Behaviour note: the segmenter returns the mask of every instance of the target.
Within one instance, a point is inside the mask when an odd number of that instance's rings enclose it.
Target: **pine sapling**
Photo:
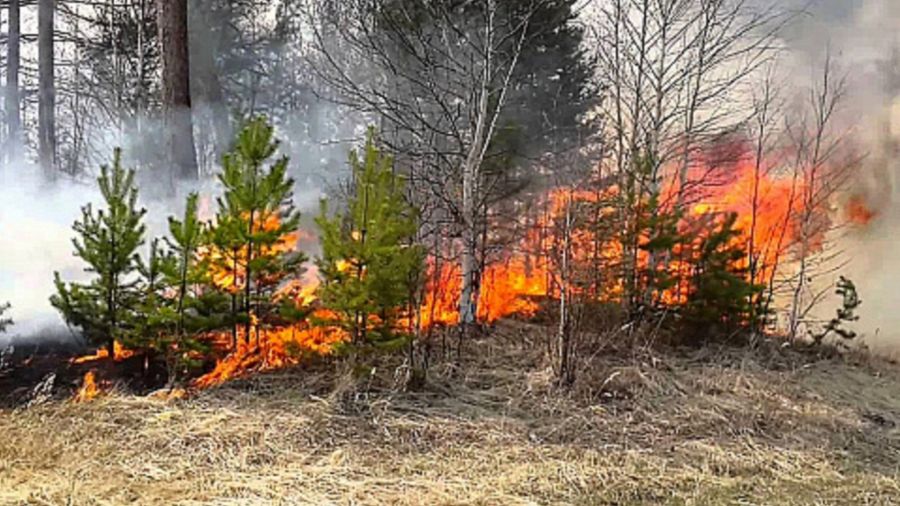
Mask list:
[[[0,333],[4,333],[13,323],[13,319],[3,316],[12,306],[8,303],[2,303],[0,306]]]
[[[144,242],[145,227],[142,222],[146,210],[137,208],[138,191],[134,182],[135,172],[121,167],[121,150],[114,151],[113,166],[101,166],[101,174],[97,181],[105,204],[102,209],[97,210],[90,204],[82,207],[82,218],[74,223],[73,228],[77,235],[73,240],[76,255],[87,264],[85,270],[95,276],[88,284],[67,283],[55,272],[56,294],[51,297],[51,304],[59,310],[67,323],[80,329],[89,342],[106,345],[110,356],[114,355],[114,343],[126,337],[134,322],[134,312],[141,297],[137,250]]]
[[[261,116],[249,121],[239,134],[232,150],[223,159],[223,171],[218,177],[224,188],[223,196],[217,200],[216,224],[212,231],[212,243],[217,253],[215,257],[215,269],[228,274],[218,282],[231,296],[233,334],[236,346],[239,324],[243,325],[245,341],[249,342],[254,319],[259,325],[265,325],[268,319],[278,314],[274,295],[278,287],[290,277],[299,275],[305,256],[294,248],[300,217],[292,202],[294,180],[287,176],[288,158],[282,157],[263,167],[275,154],[278,148],[273,127]]]
[[[362,157],[356,152],[351,153],[352,193],[345,209],[332,215],[326,202],[322,200],[321,215],[317,219],[323,253],[317,264],[324,283],[319,291],[322,304],[337,316],[321,324],[338,326],[348,332],[356,347],[396,347],[406,342],[408,335],[400,325],[415,290],[408,285],[423,268],[423,250],[414,243],[417,227],[417,212],[405,200],[405,181],[393,171],[393,158],[382,153],[375,144],[374,133],[370,130]]]
[[[833,333],[845,340],[851,340],[857,338],[857,333],[851,329],[846,328],[846,324],[853,322],[858,321],[860,317],[856,312],[862,303],[854,283],[849,279],[843,276],[840,276],[835,293],[843,298],[841,307],[837,309],[835,317],[830,320],[819,333],[810,332],[810,335],[815,345],[820,345],[826,337]]]

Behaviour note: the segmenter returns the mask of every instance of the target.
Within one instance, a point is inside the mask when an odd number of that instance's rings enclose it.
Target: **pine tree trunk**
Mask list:
[[[216,14],[211,7],[212,0],[191,0],[189,5],[190,47],[192,91],[195,106],[201,113],[204,126],[209,126],[212,133],[202,140],[211,142],[212,154],[216,162],[227,150],[232,139],[231,118],[224,97],[223,88],[215,58],[217,50],[220,46],[220,28],[210,23]]]
[[[19,90],[20,51],[21,29],[20,4],[19,0],[9,0],[9,20],[7,54],[7,85],[6,102],[8,137],[7,157],[9,163],[15,162],[19,155],[21,147],[21,118]]]
[[[176,179],[197,179],[198,175],[191,112],[190,77],[187,19],[187,0],[157,0],[157,8],[162,68],[162,100],[165,128],[164,139],[167,161],[174,172],[172,176]]]
[[[39,162],[47,177],[51,177],[55,174],[56,150],[55,115],[55,74],[54,51],[54,30],[55,0],[38,0],[38,30],[39,74]]]

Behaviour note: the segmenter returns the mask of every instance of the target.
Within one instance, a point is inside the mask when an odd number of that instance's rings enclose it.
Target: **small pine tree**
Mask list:
[[[9,303],[0,304],[0,333],[6,332],[7,328],[13,324],[13,320],[10,318],[2,316],[12,307]]]
[[[618,191],[614,202],[619,211],[620,226],[618,232],[618,239],[622,246],[623,256],[621,264],[623,271],[623,301],[631,319],[638,319],[645,311],[654,309],[662,293],[673,288],[677,280],[669,270],[667,265],[671,250],[684,239],[678,231],[680,213],[668,210],[660,203],[659,193],[652,183],[656,166],[656,158],[650,153],[636,153]]]
[[[661,305],[664,294],[676,292],[679,280],[677,272],[673,272],[671,263],[672,254],[687,241],[677,225],[682,219],[682,212],[664,209],[659,202],[659,197],[654,195],[646,199],[643,210],[636,219],[642,236],[639,241],[639,249],[647,260],[638,262],[637,271],[637,281],[638,293],[642,295],[642,309],[647,310],[657,309]]]
[[[166,353],[174,327],[173,322],[174,316],[167,292],[170,287],[166,282],[163,273],[167,265],[173,263],[175,258],[161,247],[159,239],[152,239],[150,246],[147,260],[138,259],[138,271],[141,275],[142,281],[140,289],[142,295],[140,301],[136,307],[136,323],[129,334],[123,337],[124,344],[129,347],[142,346],[157,353]]]
[[[98,182],[106,209],[96,210],[89,204],[82,208],[82,218],[72,226],[78,236],[73,241],[76,255],[87,264],[86,271],[94,274],[96,278],[86,284],[66,283],[61,280],[59,273],[55,273],[56,294],[51,297],[51,304],[60,311],[66,322],[79,328],[90,342],[106,345],[112,357],[115,342],[126,337],[129,328],[133,323],[134,311],[140,299],[137,250],[144,242],[145,226],[141,223],[146,210],[137,208],[138,191],[134,183],[135,172],[121,167],[121,150],[117,149],[114,154],[112,167],[102,166]]]
[[[349,157],[352,174],[351,194],[345,210],[331,216],[327,203],[323,200],[320,215],[315,222],[319,225],[322,255],[317,261],[323,284],[319,292],[323,306],[336,314],[335,318],[321,323],[337,326],[347,331],[356,347],[375,346],[381,348],[393,348],[406,342],[407,334],[400,328],[399,319],[408,308],[413,292],[409,283],[423,267],[424,258],[421,248],[414,243],[417,226],[416,212],[405,200],[405,181],[393,172],[393,159],[376,147],[374,131],[370,129],[362,158],[354,150]]]
[[[811,332],[810,335],[815,345],[820,345],[828,335],[833,333],[845,340],[851,340],[857,338],[857,333],[854,331],[845,327],[845,324],[859,320],[859,316],[855,313],[862,303],[854,283],[849,279],[843,276],[840,276],[835,293],[842,297],[842,306],[836,310],[836,316],[829,321],[822,330],[818,333]]]
[[[689,282],[687,300],[681,309],[683,321],[687,330],[695,340],[707,340],[749,325],[752,312],[751,304],[760,299],[759,295],[765,287],[752,284],[745,266],[746,250],[740,242],[735,240],[739,233],[735,226],[737,214],[729,213],[715,223],[709,223],[705,220],[699,225],[712,228],[708,232],[699,234],[701,238],[688,259],[693,273]],[[718,215],[708,215],[707,219],[714,219]]]
[[[190,288],[194,286],[208,283],[208,272],[207,259],[200,260],[198,256],[199,249],[206,243],[206,231],[198,216],[198,194],[192,192],[187,198],[183,220],[179,220],[173,217],[169,218],[169,230],[171,237],[165,239],[172,253],[172,261],[165,266],[164,272],[168,281],[175,290],[175,311],[177,319],[175,332],[179,339],[184,339],[188,326],[186,319],[187,312],[192,294]]]
[[[141,321],[135,331],[140,335],[152,337],[152,348],[165,357],[170,383],[177,381],[181,371],[196,365],[193,357],[207,349],[197,336],[200,332],[221,328],[222,322],[221,314],[226,311],[227,303],[217,291],[204,289],[210,285],[208,259],[200,256],[199,251],[206,241],[207,233],[197,214],[198,194],[192,193],[187,198],[183,220],[169,217],[169,237],[164,238],[168,249],[160,248],[158,239],[152,242],[148,261],[141,264],[145,295],[139,310]]]
[[[264,118],[260,117],[249,121],[239,134],[231,152],[224,156],[223,171],[218,177],[224,188],[224,195],[217,200],[218,208],[215,226],[212,231],[212,243],[217,253],[213,256],[216,270],[227,273],[224,283],[219,280],[231,297],[231,324],[236,345],[238,325],[243,324],[245,339],[249,342],[253,319],[264,325],[269,317],[275,314],[274,292],[288,277],[299,275],[302,263],[307,259],[302,253],[295,250],[293,242],[299,226],[300,216],[292,204],[293,179],[287,176],[288,157],[281,157],[267,168],[262,167],[277,151],[278,143],[274,138],[274,129]]]

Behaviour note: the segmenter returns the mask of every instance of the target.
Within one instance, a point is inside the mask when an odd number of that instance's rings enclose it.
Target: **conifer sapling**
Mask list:
[[[362,157],[355,151],[351,153],[352,190],[346,209],[331,216],[327,203],[323,199],[320,216],[316,220],[319,227],[322,252],[318,265],[323,282],[320,292],[322,304],[336,313],[337,318],[322,323],[344,328],[351,336],[356,346],[374,345],[380,347],[401,346],[408,335],[400,328],[399,320],[408,307],[413,291],[410,282],[423,267],[423,251],[414,242],[417,226],[416,211],[406,202],[404,180],[393,172],[393,158],[382,153],[375,144],[374,132],[370,130]]]
[[[9,303],[0,304],[0,333],[5,332],[9,326],[13,325],[13,320],[10,318],[2,316],[12,307]]]
[[[227,273],[224,280],[217,281],[230,294],[233,335],[236,345],[238,324],[243,324],[245,340],[249,342],[253,318],[261,325],[265,325],[270,317],[277,315],[274,292],[289,277],[299,275],[305,256],[294,248],[300,217],[292,202],[293,179],[287,176],[288,158],[283,156],[264,168],[265,163],[276,154],[278,143],[274,138],[274,129],[264,118],[258,117],[249,121],[238,135],[233,149],[223,159],[223,171],[218,177],[224,188],[223,196],[217,200],[218,208],[216,224],[211,233],[213,246],[217,252],[214,263],[217,271]]]
[[[64,282],[55,272],[56,294],[51,297],[51,304],[59,310],[67,323],[80,328],[87,340],[97,344],[105,344],[112,357],[115,342],[124,338],[134,323],[134,311],[141,297],[138,272],[138,249],[144,242],[145,227],[142,222],[146,210],[137,208],[138,191],[134,183],[135,171],[121,167],[121,150],[114,151],[113,166],[103,166],[98,181],[105,208],[97,210],[90,204],[82,207],[82,218],[74,223],[73,228],[77,235],[73,240],[76,255],[87,264],[85,271],[94,274],[94,279],[85,284]]]

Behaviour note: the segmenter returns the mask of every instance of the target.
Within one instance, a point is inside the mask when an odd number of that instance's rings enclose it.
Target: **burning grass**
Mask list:
[[[570,394],[555,392],[534,341],[545,329],[506,323],[461,370],[436,366],[425,391],[404,393],[392,388],[395,366],[385,362],[365,391],[350,381],[334,381],[333,370],[282,371],[234,382],[184,400],[165,401],[112,393],[85,404],[62,402],[0,414],[0,504],[628,504],[891,504],[900,494],[900,372],[884,364],[854,363],[848,358],[817,359],[791,351],[675,353],[659,355],[608,353],[592,362]]]

